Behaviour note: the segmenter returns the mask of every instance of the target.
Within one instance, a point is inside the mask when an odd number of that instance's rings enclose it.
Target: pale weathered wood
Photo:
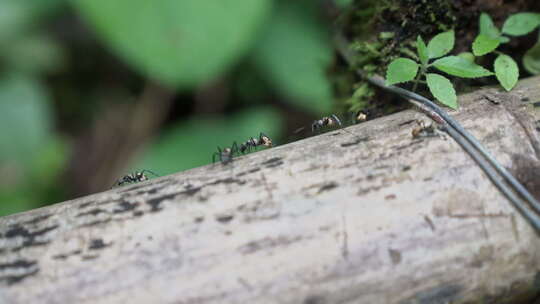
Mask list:
[[[450,139],[434,138],[416,141],[411,138],[412,120],[424,116],[411,110],[347,128],[356,137],[339,130],[239,158],[227,167],[217,164],[199,168],[0,219],[0,303],[423,303],[504,302],[531,298],[540,291],[540,239],[458,145]],[[540,99],[540,77],[525,80],[509,94],[489,89],[460,97],[463,109],[452,114],[506,166],[538,192],[540,125],[535,125],[540,116],[530,103]],[[501,103],[495,104],[487,100],[486,95]]]

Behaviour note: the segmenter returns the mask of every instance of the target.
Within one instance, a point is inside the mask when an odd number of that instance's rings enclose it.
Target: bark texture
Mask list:
[[[471,159],[451,138],[412,139],[413,119],[423,118],[423,114],[410,110],[347,128],[330,132],[235,159],[229,166],[211,165],[61,203],[48,207],[0,218],[0,303],[389,303],[517,303],[530,300],[540,292],[540,238],[495,188]],[[540,99],[540,77],[522,81],[510,94],[489,88],[460,97],[461,110],[451,113],[538,197],[540,189],[540,114],[533,104]]]

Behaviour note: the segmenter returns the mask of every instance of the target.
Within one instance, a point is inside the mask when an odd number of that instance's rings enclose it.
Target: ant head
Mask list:
[[[263,133],[261,133],[260,136],[260,140],[261,140],[263,145],[267,147],[272,147],[272,140],[268,136]]]
[[[136,175],[136,179],[140,181],[144,181],[148,179],[147,178],[146,175],[142,172],[137,172]]]
[[[358,121],[362,121],[362,122],[367,120],[367,114],[365,112],[361,111],[360,110],[357,114],[356,119]]]

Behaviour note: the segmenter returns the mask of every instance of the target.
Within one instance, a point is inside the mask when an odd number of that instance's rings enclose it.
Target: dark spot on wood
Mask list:
[[[59,254],[52,257],[54,259],[59,259],[61,260],[66,259],[71,256],[78,255],[82,252],[82,251],[78,249],[69,253]]]
[[[34,246],[40,246],[48,244],[51,241],[36,241],[36,237],[44,235],[49,232],[54,230],[58,228],[58,225],[54,225],[32,232],[25,228],[19,225],[13,225],[9,230],[4,233],[4,238],[12,238],[21,237],[23,238],[23,242],[21,246],[12,249],[11,251],[14,252],[21,250],[22,248]]]
[[[339,185],[335,182],[330,182],[325,184],[319,188],[318,193],[321,193],[325,191],[328,191],[337,187]]]
[[[266,168],[274,168],[280,166],[284,163],[283,161],[280,161],[276,162],[266,165]]]
[[[392,200],[396,199],[396,195],[394,194],[388,194],[390,195],[386,195],[385,198],[387,200]]]
[[[367,136],[365,137],[359,138],[352,142],[349,142],[340,144],[341,147],[347,147],[356,145],[362,142],[368,141],[369,139],[369,137]]]
[[[528,97],[524,97],[520,99],[522,100],[520,101],[524,102],[528,102],[530,99]]]
[[[410,143],[398,146],[395,147],[395,150],[400,151],[416,145],[422,142],[424,140],[414,140],[410,142]]]
[[[396,265],[397,265],[401,262],[402,258],[401,252],[397,250],[392,249],[388,249],[389,254],[393,264]]]
[[[90,215],[95,216],[101,213],[108,213],[107,211],[99,208],[97,208],[84,212],[82,212],[76,215],[76,217],[81,217]]]
[[[139,217],[145,214],[143,213],[145,212],[139,211],[134,211],[133,214],[134,217]]]
[[[111,221],[111,219],[107,219],[103,220],[98,220],[83,224],[78,227],[87,227],[94,226],[106,223]]]
[[[533,105],[535,107],[540,107],[540,101],[536,102],[534,102]]]
[[[15,247],[10,250],[13,252],[17,252],[25,248],[31,247],[44,246],[50,243],[50,241],[36,241],[34,240],[30,243],[23,243],[23,245],[18,247]]]
[[[188,189],[181,192],[178,194],[185,194],[189,196],[192,196],[197,193],[203,188],[199,187],[194,187],[192,188],[188,188]]]
[[[240,173],[235,176],[239,177],[249,174],[257,172],[261,170],[261,169],[257,167],[258,168],[254,168]]]
[[[37,262],[35,261],[19,260],[17,260],[11,263],[6,263],[0,264],[0,272],[3,271],[5,271],[11,268],[29,268],[37,264]]]
[[[12,285],[20,282],[24,279],[30,276],[36,275],[39,271],[39,269],[36,269],[32,271],[24,274],[16,275],[1,276],[0,279],[0,281],[5,281],[8,285]]]
[[[85,255],[80,257],[82,258],[80,259],[85,260],[92,260],[97,258],[99,256],[97,255]]]
[[[12,227],[4,234],[5,238],[22,237],[32,239],[36,237],[36,236],[40,236],[45,234],[58,228],[58,225],[49,226],[37,231],[31,232],[25,228],[19,225],[16,225]]]
[[[201,216],[194,217],[196,218],[194,219],[196,223],[200,223],[204,221],[204,216],[201,215]]]
[[[52,256],[52,259],[61,260],[67,259],[68,257],[68,255],[64,254],[59,254]]]
[[[36,217],[31,219],[24,222],[21,223],[23,224],[30,224],[28,225],[36,224],[38,223],[46,220],[52,216],[52,214],[48,214],[39,216]]]
[[[405,171],[403,172],[408,171],[411,169],[411,168],[412,167],[407,165],[403,167],[402,166],[402,171]]]
[[[225,213],[223,214],[219,214],[215,216],[216,220],[221,223],[224,224],[230,222],[234,217],[234,215],[229,213]]]
[[[435,226],[433,222],[429,217],[430,216],[425,215],[424,218],[424,219],[432,231],[435,231],[436,230]]]
[[[131,203],[127,201],[123,200],[123,201],[117,204],[117,206],[120,208],[118,209],[113,210],[113,213],[122,213],[131,211],[135,209],[136,209],[139,204],[138,202]]]
[[[273,157],[275,158],[271,158],[261,163],[261,165],[268,165],[273,163],[282,161],[282,158],[278,157]]]
[[[107,247],[111,245],[113,243],[107,243],[109,244],[104,243],[102,239],[92,239],[88,248],[90,250],[99,250]]]
[[[90,205],[95,203],[95,201],[88,201],[90,202],[86,202],[79,205],[79,209],[82,209],[88,207]]]
[[[450,284],[444,284],[434,287],[425,290],[417,293],[408,299],[400,302],[400,304],[422,304],[445,303],[451,303],[460,297],[463,290],[465,290],[464,286],[448,283]]]
[[[403,127],[403,126],[411,124],[415,122],[417,120],[410,120],[403,122],[399,124],[398,123],[398,127]]]
[[[239,185],[242,185],[246,183],[244,180],[237,179],[231,178],[228,178],[224,179],[220,179],[212,182],[207,185],[216,185],[222,183],[227,184],[231,184],[235,183]]]
[[[327,302],[323,296],[317,295],[309,295],[308,298],[307,296],[303,302],[303,304],[322,304],[327,303]]]
[[[150,212],[157,212],[161,210],[160,204],[164,201],[167,200],[174,198],[178,194],[174,193],[172,194],[170,194],[162,196],[157,198],[151,199],[150,200],[146,202],[150,207]]]

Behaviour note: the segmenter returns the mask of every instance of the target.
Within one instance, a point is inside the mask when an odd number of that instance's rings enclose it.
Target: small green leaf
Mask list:
[[[494,50],[499,46],[500,42],[501,41],[497,38],[492,38],[488,36],[481,34],[479,35],[478,35],[474,41],[472,46],[473,52],[475,56],[482,56],[493,51]]]
[[[479,20],[479,28],[480,32],[479,35],[483,35],[487,36],[491,38],[498,38],[500,37],[500,33],[499,29],[495,26],[491,18],[488,14],[484,13],[481,13]]]
[[[450,80],[445,77],[438,74],[432,73],[428,73],[426,76],[428,86],[431,92],[435,98],[445,105],[454,109],[458,109],[456,92]]]
[[[410,59],[406,58],[397,58],[389,64],[386,75],[386,85],[392,85],[398,83],[409,81],[414,79],[417,73],[419,67],[417,63]]]
[[[533,47],[526,52],[522,59],[522,63],[525,69],[530,73],[536,75],[540,74],[540,36],[539,34],[539,39]]]
[[[509,56],[502,54],[496,58],[494,65],[495,74],[501,85],[508,91],[509,91],[514,87],[518,80],[519,76],[519,70],[516,62]]]
[[[417,50],[420,61],[423,66],[427,65],[429,59],[428,50],[426,45],[420,35],[417,38]]]
[[[427,47],[429,56],[430,59],[437,58],[445,55],[453,49],[454,45],[454,31],[443,32],[437,35],[429,42]]]
[[[464,59],[457,56],[448,56],[436,60],[433,64],[436,68],[451,75],[457,76],[465,78],[473,78],[493,75],[492,72],[482,67]]]
[[[540,25],[540,14],[536,13],[518,13],[510,16],[505,22],[503,26],[502,32],[506,34],[514,36],[518,36],[527,34],[532,31],[538,26]]]

